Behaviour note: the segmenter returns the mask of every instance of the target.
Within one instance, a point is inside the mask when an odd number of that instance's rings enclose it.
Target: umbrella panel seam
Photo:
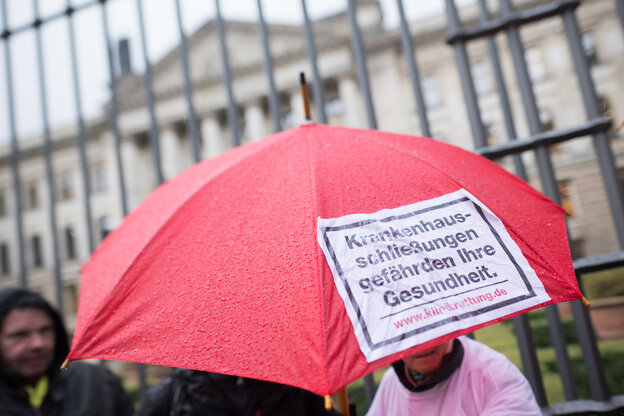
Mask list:
[[[310,131],[305,137],[308,144],[308,149],[311,191],[313,195],[313,199],[317,214],[320,214],[320,200],[318,196],[316,185],[316,165],[314,161],[310,137]],[[321,302],[321,310],[319,314],[320,320],[320,325],[323,338],[323,358],[324,380],[325,390],[329,390],[328,385],[327,374],[329,374],[329,370],[327,367],[327,339],[328,335],[326,332],[325,311],[322,306],[324,302]],[[317,252],[316,260],[317,275],[320,276],[319,283],[319,287],[320,299],[324,299],[324,287],[323,283],[324,279],[323,272],[324,256],[317,244],[315,248]],[[316,234],[316,218],[314,218],[314,227],[315,231],[314,234]]]

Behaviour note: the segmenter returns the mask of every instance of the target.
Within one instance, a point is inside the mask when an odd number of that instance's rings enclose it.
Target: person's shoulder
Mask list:
[[[379,385],[379,391],[393,390],[396,385],[402,385],[397,375],[395,370],[392,366],[388,366],[384,374],[383,375]]]

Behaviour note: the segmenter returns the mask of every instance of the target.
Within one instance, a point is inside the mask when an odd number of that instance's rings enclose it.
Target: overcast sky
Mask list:
[[[81,11],[75,15],[75,25],[80,73],[81,97],[85,119],[99,115],[110,94],[107,87],[108,75],[100,5]],[[69,48],[67,19],[62,18],[42,26],[46,88],[49,117],[53,128],[75,124],[76,114]],[[33,30],[27,30],[13,36],[10,41],[17,131],[20,138],[41,134],[42,126],[41,102],[39,97],[35,34]],[[176,17],[175,0],[143,0],[149,57],[152,63],[177,45],[180,40]],[[131,41],[133,70],[140,71],[144,68],[141,52],[137,7],[136,0],[108,0],[109,23],[114,41],[128,37]],[[215,10],[214,1],[198,0],[179,0],[185,34],[190,35],[202,24],[214,17]],[[297,0],[262,0],[263,13],[267,22],[292,23],[297,24],[302,21],[301,2]],[[34,19],[34,0],[0,0],[6,3],[9,28],[14,29],[30,24]],[[222,13],[225,19],[257,21],[257,0],[221,0]],[[8,99],[6,91],[5,42],[0,42],[0,143],[7,143],[9,135],[8,110]],[[405,9],[409,20],[441,12],[444,5],[444,0],[404,0]],[[346,9],[347,0],[307,0],[308,15],[314,20]],[[66,8],[68,0],[39,0],[39,12],[42,17],[51,16]],[[398,24],[396,0],[381,0],[385,26],[392,27]],[[75,6],[86,3],[91,0],[74,0],[70,3]]]

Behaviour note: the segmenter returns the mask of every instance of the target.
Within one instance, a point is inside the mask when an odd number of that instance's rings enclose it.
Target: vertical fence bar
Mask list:
[[[458,69],[470,123],[473,135],[473,141],[476,148],[486,146],[485,134],[480,111],[472,77],[470,65],[466,49],[464,40],[457,40],[453,45],[454,52]],[[447,13],[447,22],[449,34],[454,30],[463,28],[455,5],[454,0],[449,0],[446,7]],[[474,333],[467,334],[467,336],[474,339]]]
[[[119,128],[118,115],[118,103],[116,81],[114,66],[113,54],[106,0],[100,2],[102,21],[102,25],[107,55],[109,82],[111,91],[109,121],[110,127],[113,134],[115,159],[120,197],[123,216],[125,217],[129,212],[125,181],[125,174],[122,161],[121,142],[121,133]],[[139,384],[139,393],[141,401],[145,400],[147,389],[147,383],[146,366],[140,363],[137,365]]]
[[[327,118],[325,110],[325,100],[321,76],[318,67],[318,62],[312,27],[308,14],[306,3],[306,0],[301,0],[301,6],[303,14],[303,25],[307,51],[309,61],[311,66],[313,78],[312,87],[313,85],[313,97],[320,123],[327,124]]]
[[[215,0],[216,12],[216,24],[219,40],[222,62],[222,70],[228,99],[227,116],[229,126],[232,134],[234,147],[240,146],[241,142],[240,126],[238,116],[238,112],[233,90],[232,77],[227,48],[225,30],[220,8],[220,0]]]
[[[606,401],[610,396],[596,341],[596,337],[592,327],[587,308],[579,302],[575,302],[572,306],[574,317],[589,383],[592,399]],[[593,142],[611,210],[612,215],[621,249],[624,246],[624,202],[613,155],[608,136],[604,131],[593,136]],[[585,107],[586,113],[589,119],[601,117],[596,90],[591,75],[588,62],[583,52],[580,32],[574,9],[565,9],[563,16],[564,29],[567,37]]]
[[[523,314],[512,319],[519,350],[524,373],[528,380],[531,386],[539,406],[543,407],[547,405],[547,398],[542,378],[542,374],[539,365],[529,321],[527,315]]]
[[[524,372],[532,387],[538,403],[543,407],[547,404],[545,389],[542,380],[542,376],[538,361],[528,316],[524,314],[513,318],[513,323]],[[492,66],[506,129],[508,139],[513,140],[517,139],[517,134],[504,77],[494,36],[488,36],[487,40],[489,56]],[[513,154],[513,161],[516,175],[526,181],[527,173],[520,154]],[[488,23],[491,19],[485,0],[479,0],[480,16],[481,23]]]
[[[262,10],[262,0],[257,0],[258,16],[258,28],[261,39],[265,69],[267,76],[269,87],[269,105],[274,127],[274,131],[278,132],[282,130],[281,115],[281,107],[279,95],[276,88],[274,78],[274,71],[272,57],[270,52],[267,28],[266,25]]]
[[[465,102],[472,132],[473,139],[476,149],[487,145],[482,122],[482,119],[475,90],[473,80],[471,74],[471,70],[465,44],[465,40],[459,39],[453,43],[455,58],[457,64]],[[447,20],[447,25],[449,33],[462,28],[457,9],[454,0],[445,0]]]
[[[528,379],[530,380],[539,405],[543,406],[547,405],[547,401],[541,376],[534,349],[532,347],[532,339],[528,319],[524,316],[514,320],[514,328],[518,339],[519,347],[524,368]],[[469,63],[464,42],[459,40],[454,43],[456,58],[460,72],[466,103],[475,141],[476,148],[486,145],[485,138],[483,134],[480,112],[472,79],[470,73]],[[455,4],[453,0],[447,0],[447,16],[449,27],[449,32],[456,30],[461,29],[461,25]]]
[[[200,160],[200,149],[201,135],[199,131],[197,117],[193,102],[193,91],[189,65],[187,44],[183,26],[181,13],[180,0],[175,0],[177,21],[180,37],[180,44],[179,48],[180,52],[180,58],[182,63],[184,79],[184,88],[188,114],[187,121],[187,128],[192,145],[192,154],[195,164]]]
[[[508,140],[517,140],[517,133],[512,112],[498,51],[494,36],[487,36],[488,52],[492,66],[493,71],[506,130],[507,134]],[[520,154],[514,154],[512,158],[516,175],[526,181],[528,177]],[[479,0],[480,16],[481,23],[486,23],[490,21],[491,17],[486,4],[485,0]]]
[[[154,166],[157,177],[158,184],[164,183],[164,176],[162,170],[159,137],[159,131],[155,109],[155,99],[153,90],[153,86],[151,68],[147,52],[147,43],[145,31],[144,16],[142,5],[142,0],[136,0],[139,21],[140,35],[141,39],[143,56],[145,65],[144,80],[144,85],[150,120],[150,128],[149,135],[153,153]]]
[[[144,17],[142,6],[142,0],[136,0],[138,13],[141,39],[144,63],[145,63],[144,81],[144,85],[150,120],[150,130],[149,135],[153,153],[153,161],[158,184],[164,183],[164,176],[162,168],[158,126],[155,108],[155,99],[153,90],[153,86],[151,68],[147,52],[147,43],[145,30]],[[139,366],[138,368],[141,387],[141,397],[145,398],[146,394],[146,375],[144,366]]]
[[[524,49],[517,26],[509,26],[506,30],[510,49],[516,72],[517,79],[528,124],[531,134],[536,134],[543,131],[528,69],[524,56]],[[546,307],[546,314],[548,319],[551,338],[555,349],[558,368],[562,382],[566,400],[573,400],[577,398],[576,388],[570,360],[567,352],[562,325],[556,306],[551,305]],[[560,197],[550,156],[549,148],[541,146],[536,149],[537,163],[543,189],[545,194],[556,203],[560,205]],[[509,16],[514,10],[510,0],[500,0],[500,13],[502,17]]]
[[[83,202],[84,216],[84,221],[86,227],[89,253],[92,253],[95,247],[94,243],[92,221],[92,213],[90,197],[90,175],[86,150],[86,134],[83,116],[78,66],[76,49],[75,30],[73,16],[74,11],[69,0],[66,2],[66,12],[68,24],[72,78],[73,80],[74,99],[76,115],[76,121],[78,129],[77,143],[78,145],[82,184],[84,198]]]
[[[25,256],[24,234],[22,210],[22,201],[21,197],[22,193],[21,181],[19,169],[19,152],[14,108],[15,104],[13,85],[13,79],[10,40],[11,35],[9,27],[6,0],[2,0],[2,22],[3,28],[2,39],[4,40],[5,68],[7,99],[9,128],[11,152],[10,157],[11,162],[12,182],[14,190],[15,226],[17,235],[19,271],[18,280],[21,287],[28,287],[28,280]]]
[[[571,305],[576,330],[585,366],[591,396],[594,400],[601,401],[606,401],[610,399],[610,395],[596,340],[596,336],[589,316],[587,308],[581,301],[574,301]]]
[[[372,129],[377,129],[378,127],[370,86],[368,71],[366,63],[365,52],[357,19],[356,0],[348,0],[348,7],[347,11],[351,35],[352,47],[354,54],[360,89],[361,89],[365,103],[369,126]]]
[[[122,207],[122,212],[125,218],[129,210],[128,206],[125,182],[125,174],[122,160],[121,143],[121,133],[119,128],[118,113],[118,104],[116,78],[114,69],[113,56],[111,41],[108,13],[106,6],[106,1],[100,3],[101,7],[102,24],[108,61],[108,71],[111,96],[110,100],[109,121],[110,127],[113,134],[116,167],[117,171],[120,196]]]
[[[53,257],[53,272],[55,283],[55,288],[58,310],[64,314],[62,286],[62,280],[60,264],[60,257],[58,247],[58,236],[56,220],[56,202],[55,187],[52,160],[52,142],[47,104],[46,82],[41,31],[41,26],[42,22],[39,16],[38,0],[33,0],[34,20],[33,26],[35,30],[39,89],[41,105],[43,128],[43,143],[47,184],[49,199],[48,214]]]
[[[419,72],[415,57],[413,44],[406,18],[402,0],[396,0],[397,7],[400,19],[401,38],[402,46],[405,56],[409,75],[416,104],[416,108],[422,133],[425,137],[431,137],[430,126],[426,111],[426,105],[423,97]]]
[[[617,12],[622,28],[623,32],[624,30],[624,0],[614,0],[616,4],[616,8]]]
[[[376,116],[371,94],[368,73],[365,58],[365,53],[356,15],[356,7],[355,0],[348,0],[348,7],[347,11],[351,33],[352,46],[354,53],[356,66],[360,88],[364,97],[369,126],[372,130],[378,128]],[[376,392],[376,386],[372,374],[370,374],[364,377],[364,384],[366,397],[369,404],[371,404]]]
[[[593,135],[593,141],[611,210],[617,237],[621,248],[624,248],[624,200],[623,191],[619,181],[615,160],[608,135],[604,132]],[[570,48],[586,112],[589,119],[602,117],[598,97],[587,61],[582,48],[580,31],[574,10],[568,8],[563,14],[564,27]]]

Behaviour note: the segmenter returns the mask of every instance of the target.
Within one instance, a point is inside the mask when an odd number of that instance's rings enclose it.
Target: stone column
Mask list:
[[[216,114],[211,114],[201,120],[201,128],[203,143],[203,158],[206,159],[216,156],[232,147],[231,143],[228,145],[224,136]]]
[[[161,158],[161,164],[165,181],[174,177],[181,171],[180,156],[181,151],[180,146],[180,139],[171,125],[163,129],[160,134]]]
[[[110,131],[106,131],[102,136],[102,142],[104,146],[104,154],[101,161],[104,165],[106,179],[106,187],[104,191],[101,195],[93,194],[93,197],[99,199],[100,197],[105,198],[111,205],[112,210],[115,214],[115,217],[120,220],[123,218],[123,211],[119,178],[119,171],[118,171],[114,137]],[[123,165],[124,173],[124,184],[126,195],[128,195],[127,183],[129,179],[128,168],[125,164]],[[124,163],[123,159],[123,141],[119,152],[122,152],[122,163]],[[93,183],[93,176],[91,180]]]
[[[254,142],[262,139],[267,135],[265,115],[261,105],[260,101],[254,101],[245,106],[244,115],[246,128],[247,138],[249,142]]]
[[[363,101],[356,81],[350,77],[346,77],[339,80],[338,91],[339,95],[344,111],[344,125],[350,127],[366,127],[365,123]]]
[[[292,119],[293,127],[296,127],[304,123],[305,121],[304,107],[302,95],[299,88],[290,91],[290,106],[292,114]]]
[[[125,137],[122,141],[121,149],[122,153],[122,160],[125,170],[124,170],[128,207],[129,211],[133,210],[150,191],[154,188],[156,180],[156,175],[152,160],[151,150],[147,148],[142,152],[135,137]]]

